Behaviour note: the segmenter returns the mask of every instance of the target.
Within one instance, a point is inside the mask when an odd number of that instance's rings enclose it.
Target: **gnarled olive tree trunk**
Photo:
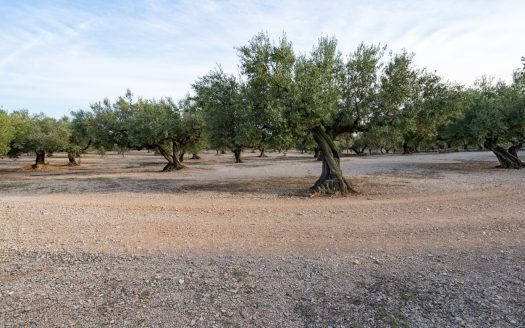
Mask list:
[[[69,163],[67,164],[70,166],[76,166],[80,165],[80,160],[81,155],[85,153],[88,150],[92,143],[92,140],[89,140],[85,146],[79,150],[75,149],[76,148],[71,148],[67,151],[68,159]],[[77,161],[76,158],[80,159]]]
[[[517,152],[520,148],[521,145],[513,145],[508,150],[498,145],[494,142],[486,141],[484,145],[487,149],[491,150],[496,156],[500,164],[498,167],[508,169],[512,168],[517,169],[525,168],[525,164],[518,158]]]
[[[69,152],[67,153],[68,157],[68,165],[71,166],[78,166],[79,164],[76,160],[76,153],[72,152]]]
[[[350,149],[356,153],[358,155],[363,155],[365,151],[368,147],[368,145],[364,145],[363,147],[358,147],[352,146]]]
[[[36,156],[35,163],[33,166],[33,168],[35,168],[41,165],[45,165],[45,151],[36,151]]]
[[[317,146],[314,150],[314,155],[313,157],[319,160],[321,160],[320,155],[321,157],[321,152],[319,148]]]
[[[512,155],[519,159],[518,155],[518,151],[523,147],[523,145],[522,143],[519,143],[515,144],[510,147],[509,146],[508,152]]]
[[[407,144],[409,143],[405,141],[403,144],[403,154],[412,154],[414,152],[412,148]]]
[[[345,196],[349,193],[355,191],[347,180],[343,176],[340,166],[340,158],[339,153],[333,141],[326,132],[323,127],[315,127],[309,131],[311,131],[321,153],[322,165],[322,172],[319,178],[311,188],[314,193],[321,194],[339,194]]]
[[[234,149],[233,151],[235,158],[235,163],[242,163],[241,156],[241,149]]]
[[[184,167],[180,161],[179,157],[180,147],[179,143],[175,142],[173,142],[172,149],[172,153],[170,154],[163,146],[157,145],[156,147],[159,152],[168,162],[165,166],[162,171],[165,172],[183,169]]]

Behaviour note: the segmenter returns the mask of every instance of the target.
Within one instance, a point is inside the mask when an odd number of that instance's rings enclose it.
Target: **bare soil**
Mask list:
[[[104,326],[130,327],[408,327],[525,327],[525,170],[496,170],[497,160],[488,152],[345,157],[341,166],[360,194],[344,198],[309,198],[308,188],[320,173],[320,164],[307,153],[269,154],[268,158],[257,158],[255,153],[244,153],[245,164],[233,164],[232,154],[203,153],[200,160],[185,160],[185,170],[161,174],[163,159],[145,151],[126,154],[85,155],[78,167],[68,167],[65,154],[55,154],[47,167],[31,170],[32,157],[0,160],[0,327]]]

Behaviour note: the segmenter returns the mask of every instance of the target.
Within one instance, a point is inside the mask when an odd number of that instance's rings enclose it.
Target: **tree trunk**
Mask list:
[[[327,195],[339,194],[345,196],[349,193],[355,191],[344,177],[340,165],[340,158],[339,153],[334,143],[322,127],[318,127],[311,129],[311,131],[321,153],[322,161],[322,172],[319,178],[311,188],[312,192],[316,194],[329,194]]]
[[[76,160],[75,153],[71,152],[68,152],[68,161],[69,161],[68,165],[71,166],[77,166],[79,165]]]
[[[410,154],[411,152],[410,147],[409,147],[407,142],[404,142],[403,145],[403,154]]]
[[[237,149],[233,150],[233,151],[235,158],[235,163],[242,163],[241,156],[241,149]]]
[[[39,166],[45,165],[45,151],[37,151],[36,154],[35,164],[31,167],[36,168]]]
[[[159,152],[168,162],[164,167],[162,171],[162,172],[166,172],[183,169],[184,167],[182,164],[179,160],[178,155],[179,149],[179,145],[174,142],[172,155],[171,153],[170,155],[169,152],[161,146],[157,146],[157,148]]]
[[[353,147],[349,148],[357,154],[355,155],[363,155],[368,146],[366,145],[361,148]],[[369,147],[369,152],[371,152],[371,150]]]
[[[512,147],[508,150],[500,146],[493,142],[485,142],[485,147],[493,152],[496,156],[500,164],[498,167],[508,169],[518,169],[525,168],[525,164],[521,161],[517,155],[517,150],[519,147],[516,149]]]
[[[314,158],[318,159],[319,161],[320,159],[320,153],[321,153],[318,147],[317,146],[314,150]]]
[[[265,153],[265,148],[261,148],[263,149],[260,149],[260,153],[258,157],[267,157],[267,155]]]
[[[515,157],[519,159],[518,155],[518,151],[522,148],[523,144],[521,143],[517,143],[519,144],[515,144],[510,147],[509,146],[508,152]]]
[[[178,157],[179,157],[179,161],[182,162],[183,162],[184,159],[185,151],[181,151]]]

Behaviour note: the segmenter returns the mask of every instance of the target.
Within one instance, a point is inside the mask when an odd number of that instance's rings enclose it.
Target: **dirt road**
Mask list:
[[[128,155],[86,156],[78,168],[61,167],[67,160],[59,154],[50,159],[52,166],[43,172],[26,169],[32,158],[0,161],[0,321],[6,326],[129,326],[264,327],[417,326],[520,327],[525,325],[525,231],[525,174],[521,171],[497,170],[491,154],[484,152],[345,158],[342,166],[360,194],[345,198],[309,198],[306,190],[315,180],[320,164],[304,154],[273,154],[264,160],[247,153],[245,164],[232,164],[229,155],[203,154],[201,161],[187,160],[188,169],[171,173],[159,173],[163,160],[145,152]]]

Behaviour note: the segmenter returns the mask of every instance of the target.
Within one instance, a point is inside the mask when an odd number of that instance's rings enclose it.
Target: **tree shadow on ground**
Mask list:
[[[286,196],[307,196],[309,192],[309,188],[314,182],[310,177],[288,178],[230,179],[198,182],[192,179],[162,180],[154,179],[137,179],[125,177],[115,179],[120,186],[120,191],[142,193],[181,193],[190,194],[198,192],[212,192],[232,194],[256,194]]]
[[[460,171],[469,172],[491,170],[497,168],[499,163],[496,161],[461,161],[463,162],[447,163],[428,163],[420,164],[417,166],[427,169],[431,169],[441,171]]]
[[[76,194],[99,193],[108,193],[169,194],[193,194],[201,192],[213,192],[223,194],[232,194],[288,196],[306,197],[310,195],[309,188],[315,180],[311,177],[285,178],[237,179],[231,179],[203,181],[196,181],[192,179],[154,179],[135,177],[118,177],[100,176],[77,179],[73,178],[42,180],[0,181],[0,191],[37,194],[56,193]]]

